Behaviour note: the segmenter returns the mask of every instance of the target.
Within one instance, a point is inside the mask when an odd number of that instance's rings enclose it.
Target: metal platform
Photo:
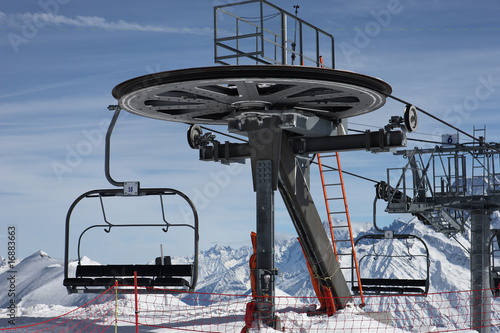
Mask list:
[[[193,68],[162,72],[139,77],[124,82],[116,86],[112,92],[122,109],[135,114],[151,118],[191,124],[206,124],[219,125],[226,124],[231,120],[244,117],[247,113],[272,116],[290,112],[305,115],[313,115],[320,118],[334,121],[367,113],[375,110],[384,105],[386,95],[392,92],[391,87],[384,81],[368,76],[351,72],[330,69],[310,67],[261,65],[250,65],[246,66],[225,66]]]

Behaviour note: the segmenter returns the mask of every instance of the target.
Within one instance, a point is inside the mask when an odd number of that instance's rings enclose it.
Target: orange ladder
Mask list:
[[[338,151],[331,154],[323,155],[317,154],[318,163],[319,167],[324,197],[334,252],[340,265],[341,263],[339,256],[351,256],[351,263],[354,263],[354,267],[341,267],[342,270],[347,270],[351,271],[355,268],[357,281],[360,288],[359,292],[361,299],[361,305],[365,305],[361,284],[358,263],[354,246],[354,242],[351,224],[347,202],[340,160]],[[337,243],[349,242],[351,251],[348,253],[340,253],[337,249]],[[334,225],[332,215],[345,214],[347,223],[343,223]],[[347,230],[347,238],[343,239],[336,238],[334,230],[339,234],[343,230]],[[334,202],[343,202],[343,208],[336,208],[336,212],[330,209],[334,207]],[[327,183],[325,180],[327,174],[331,175],[329,178],[335,181]],[[346,278],[347,282],[353,285],[353,281]],[[335,178],[335,173],[339,176]]]

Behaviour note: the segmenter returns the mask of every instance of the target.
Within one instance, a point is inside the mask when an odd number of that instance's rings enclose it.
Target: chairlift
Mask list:
[[[420,237],[409,234],[396,234],[391,230],[383,230],[378,228],[376,222],[376,202],[380,195],[376,195],[374,202],[374,215],[373,220],[375,229],[381,233],[364,235],[358,238],[355,242],[356,253],[358,253],[358,266],[362,268],[363,262],[370,260],[378,260],[386,258],[395,263],[401,265],[401,271],[410,271],[412,259],[425,260],[425,267],[426,271],[418,277],[414,274],[410,274],[411,278],[377,278],[366,276],[360,278],[361,286],[359,286],[357,279],[352,278],[353,283],[352,290],[355,295],[359,295],[361,292],[365,295],[383,295],[406,294],[427,294],[429,289],[430,275],[430,264],[429,251],[427,245]],[[376,244],[384,241],[388,241],[394,244],[403,243],[406,251],[399,253],[384,253],[377,251]],[[421,253],[411,253],[408,241],[418,242],[421,246]],[[359,244],[368,243],[372,252],[364,253],[359,248]],[[356,273],[352,269],[352,277]],[[362,269],[359,270],[361,275]],[[354,267],[354,263],[350,266]]]
[[[363,262],[370,259],[381,260],[379,259],[388,258],[400,264],[413,260],[419,257],[426,261],[426,266],[425,278],[379,278],[365,277],[361,276],[361,287],[364,295],[411,294],[427,294],[429,287],[429,269],[430,263],[428,249],[425,243],[420,237],[408,234],[395,234],[389,239],[386,234],[375,234],[371,235],[365,235],[356,240],[355,247],[365,240],[370,240],[372,249],[375,249],[375,244],[387,239],[393,242],[404,242],[406,247],[409,240],[414,240],[422,244],[425,253],[417,254],[410,253],[409,248],[407,253],[403,254],[382,253],[374,251],[361,256],[361,251],[356,250],[358,254],[359,266],[362,266]],[[357,280],[354,280],[352,288],[354,294],[360,294],[360,288],[357,284]],[[403,267],[400,270],[408,270]]]
[[[104,197],[127,197],[123,189],[105,189],[89,191],[78,197],[69,208],[66,218],[65,235],[64,285],[69,293],[101,293],[117,283],[121,291],[135,285],[142,287],[154,287],[167,289],[173,292],[194,291],[197,282],[198,272],[198,219],[197,212],[191,200],[183,193],[174,189],[164,188],[149,188],[145,189],[137,189],[136,195],[128,197],[127,200],[139,196],[159,196],[163,219],[162,223],[153,223],[149,224],[143,223],[117,224],[111,223],[107,220],[103,202]],[[186,264],[172,264],[169,256],[162,256],[155,258],[155,263],[151,265],[145,264],[126,264],[86,265],[82,263],[81,245],[83,236],[90,230],[101,227],[106,233],[111,235],[114,228],[151,228],[158,231],[167,233],[170,228],[185,228],[192,229],[194,236],[194,258],[192,263]],[[82,231],[78,237],[77,248],[78,260],[75,277],[69,277],[70,226],[72,213],[77,205],[84,199],[97,198],[100,202],[103,215],[104,223],[92,224]],[[185,223],[177,224],[168,222],[165,216],[164,200],[165,196],[177,196],[185,200],[192,210],[193,219],[192,224]],[[140,289],[147,292],[147,288]]]
[[[489,274],[490,278],[490,284],[492,291],[495,296],[500,296],[500,229],[492,229],[493,234],[490,240],[489,246],[490,256]]]

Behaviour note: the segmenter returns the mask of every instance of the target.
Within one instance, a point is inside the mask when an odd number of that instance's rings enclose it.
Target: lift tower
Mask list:
[[[277,325],[273,300],[277,271],[274,265],[274,192],[279,190],[301,241],[308,261],[321,288],[329,290],[335,298],[337,308],[343,308],[352,298],[311,195],[307,177],[311,155],[322,152],[352,150],[383,151],[406,145],[406,130],[401,121],[400,128],[348,135],[346,123],[347,118],[371,112],[383,106],[386,98],[393,90],[385,81],[364,75],[332,69],[334,65],[332,36],[266,1],[258,0],[215,7],[215,60],[223,66],[183,69],[146,75],[123,82],[113,89],[113,95],[118,101],[118,107],[131,113],[155,119],[192,124],[187,134],[190,147],[199,149],[200,160],[221,162],[227,164],[247,159],[251,161],[253,188],[256,194],[257,266],[255,271],[257,279],[257,319],[273,328]],[[240,134],[249,138],[247,143],[218,142],[212,133],[203,134],[199,125],[226,125],[229,132]],[[236,15],[236,4],[244,7],[245,15]],[[312,46],[315,57],[310,57],[306,47]],[[221,22],[235,24],[228,28],[222,27]],[[312,32],[312,42],[303,36]],[[305,66],[288,66],[295,61]],[[292,23],[295,29],[287,29]],[[223,55],[218,48],[225,50]]]

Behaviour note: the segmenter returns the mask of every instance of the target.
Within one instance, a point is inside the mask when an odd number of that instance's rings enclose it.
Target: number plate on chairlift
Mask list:
[[[459,139],[458,134],[443,134],[442,137],[442,143],[445,145],[454,145],[459,143]]]
[[[392,230],[385,230],[384,233],[384,238],[387,239],[393,239],[394,237],[394,231]]]
[[[137,196],[139,191],[139,182],[124,182],[124,195],[127,196]]]

